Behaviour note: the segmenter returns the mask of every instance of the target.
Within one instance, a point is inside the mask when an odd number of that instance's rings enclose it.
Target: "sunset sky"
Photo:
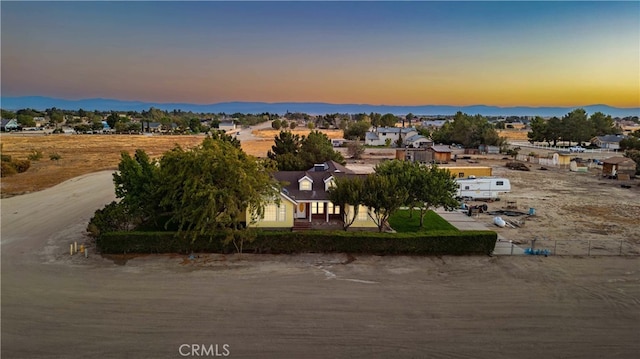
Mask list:
[[[182,102],[203,104],[233,101],[363,103],[369,104],[410,105],[582,106],[596,103],[620,107],[640,107],[640,2],[314,2],[60,2],[1,2],[1,96],[44,96],[68,99],[101,98],[155,102]]]

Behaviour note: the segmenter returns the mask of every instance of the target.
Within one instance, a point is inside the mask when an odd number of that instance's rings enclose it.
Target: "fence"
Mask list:
[[[511,141],[509,145],[516,147],[521,147],[541,149],[555,151],[568,151],[567,147],[550,146],[546,144],[540,144],[520,141]],[[619,149],[601,148],[597,148],[595,149],[585,149],[583,153],[604,153],[619,152]]]
[[[517,241],[524,244],[512,244],[511,250],[506,252],[501,253],[515,255],[528,254],[527,251],[533,254],[544,255],[571,256],[640,256],[640,244],[633,243],[626,240],[556,240],[539,239],[528,241]]]

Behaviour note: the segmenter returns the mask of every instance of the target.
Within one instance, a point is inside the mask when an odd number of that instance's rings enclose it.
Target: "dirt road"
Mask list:
[[[390,358],[414,357],[437,358],[556,358],[635,357],[640,349],[640,262],[638,257],[388,257],[309,254],[292,256],[246,255],[203,255],[192,260],[182,256],[146,256],[125,260],[105,259],[92,253],[89,258],[68,255],[68,243],[82,239],[85,225],[93,210],[114,199],[110,172],[101,172],[65,182],[48,190],[1,200],[2,212],[2,358],[179,358],[196,344],[221,348],[227,343],[229,357],[248,358]]]

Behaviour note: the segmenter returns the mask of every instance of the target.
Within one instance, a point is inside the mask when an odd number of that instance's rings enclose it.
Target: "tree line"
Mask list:
[[[472,116],[461,112],[457,112],[451,121],[446,121],[442,127],[432,130],[430,130],[419,125],[417,127],[419,134],[432,139],[435,143],[448,144],[460,144],[467,148],[471,148],[476,147],[482,144],[489,145],[501,146],[505,144],[505,139],[499,136],[495,125],[489,122],[486,117],[479,115]],[[344,129],[344,138],[354,140],[365,140],[365,137],[370,128],[385,127],[393,127],[401,119],[391,114],[382,115],[373,113],[369,115],[361,114],[355,116],[355,120],[348,123]],[[410,113],[405,116],[405,124],[411,125],[416,116]]]
[[[559,141],[577,142],[581,145],[596,136],[615,134],[621,133],[621,129],[617,127],[613,118],[600,112],[596,112],[589,117],[584,109],[576,109],[564,115],[562,118],[554,117],[546,120],[538,116],[531,121],[530,126],[530,130],[527,135],[531,143],[538,142],[546,142],[550,145],[556,146]]]

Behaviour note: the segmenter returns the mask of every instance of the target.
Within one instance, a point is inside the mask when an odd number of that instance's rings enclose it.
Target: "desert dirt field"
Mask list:
[[[96,171],[117,169],[121,152],[125,151],[133,155],[137,149],[144,149],[150,157],[156,158],[178,145],[185,149],[201,144],[205,135],[166,136],[122,135],[29,135],[1,134],[0,139],[2,146],[2,152],[15,158],[24,159],[35,150],[40,150],[43,154],[42,160],[31,162],[31,168],[26,172],[16,175],[2,178],[1,193],[3,197],[41,190],[78,176]],[[243,150],[251,155],[264,157],[273,144],[273,138],[264,137],[242,143]],[[61,160],[53,161],[48,158],[53,153],[61,154]]]
[[[45,190],[0,200],[2,211],[2,348],[2,358],[181,358],[180,346],[190,344],[227,346],[229,357],[248,358],[529,358],[634,358],[640,349],[637,334],[640,330],[640,257],[597,257],[487,256],[457,257],[355,256],[339,254],[267,255],[231,255],[199,254],[192,259],[183,255],[161,255],[100,257],[92,248],[88,257],[69,254],[69,243],[85,241],[84,228],[93,211],[114,199],[110,170],[81,176]]]
[[[547,165],[547,170],[540,170],[540,165],[531,164],[530,171],[520,171],[508,169],[503,165],[508,161],[490,159],[477,161],[479,165],[489,165],[493,167],[493,175],[510,179],[512,189],[510,193],[502,195],[500,201],[488,203],[489,211],[506,209],[508,201],[516,204],[518,211],[528,213],[530,208],[535,208],[535,215],[520,217],[525,224],[518,228],[499,228],[493,225],[494,230],[519,243],[524,243],[534,238],[549,240],[560,240],[627,241],[640,246],[640,228],[637,224],[640,214],[640,181],[630,181],[631,188],[622,188],[619,181],[603,178],[600,169],[594,168],[587,173],[575,173],[566,168],[555,168]],[[491,225],[494,216],[482,213],[478,219]]]

